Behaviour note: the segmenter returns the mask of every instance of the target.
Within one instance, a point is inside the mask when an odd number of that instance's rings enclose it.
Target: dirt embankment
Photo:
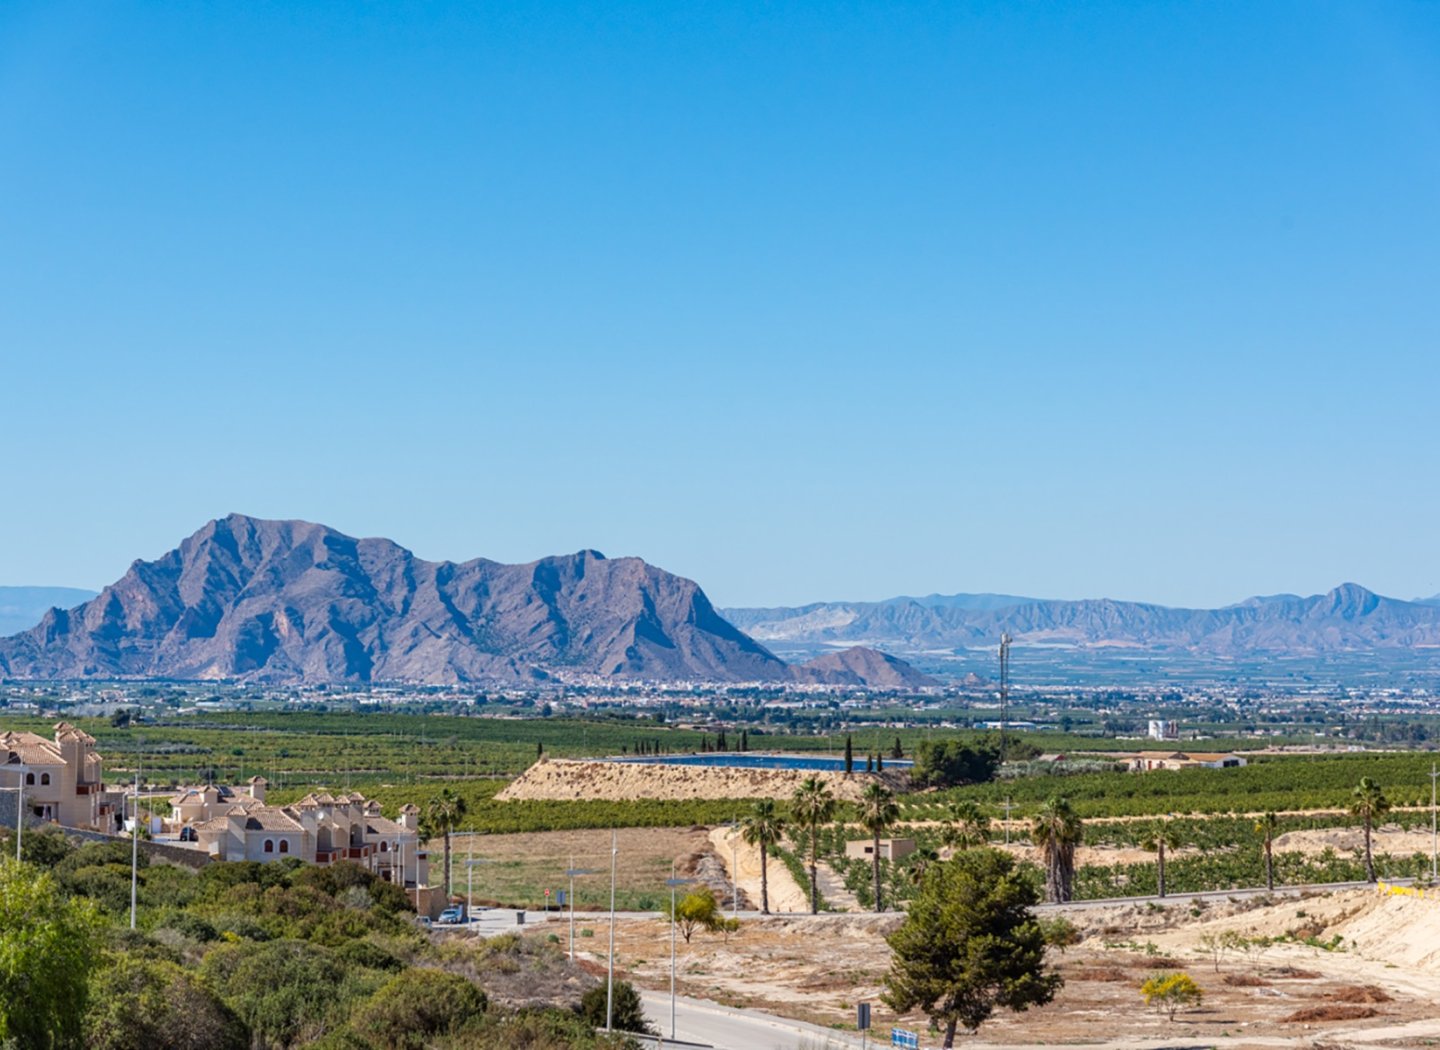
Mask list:
[[[788,798],[805,779],[813,776],[827,782],[838,799],[858,801],[865,785],[875,777],[858,772],[848,778],[839,773],[796,770],[685,766],[625,762],[546,759],[537,762],[496,796],[498,801],[525,800],[596,800]]]

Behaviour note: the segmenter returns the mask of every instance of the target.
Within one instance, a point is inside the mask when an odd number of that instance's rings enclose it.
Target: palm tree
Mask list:
[[[872,834],[873,846],[872,858],[875,905],[877,912],[884,910],[881,885],[880,842],[883,835],[898,822],[900,811],[893,792],[881,782],[871,782],[864,790],[860,804],[860,823]]]
[[[1166,896],[1165,868],[1167,849],[1178,849],[1181,844],[1180,836],[1174,825],[1166,821],[1154,828],[1141,844],[1143,849],[1157,853],[1157,895],[1162,898]]]
[[[1052,797],[1040,807],[1032,822],[1031,834],[1035,843],[1040,849],[1046,873],[1046,892],[1048,900],[1058,903],[1068,902],[1072,898],[1075,850],[1083,838],[1083,825],[1066,798]]]
[[[444,788],[427,802],[424,813],[424,821],[431,833],[443,835],[443,858],[444,892],[447,902],[451,891],[451,834],[466,813],[466,802],[450,788]]]
[[[942,844],[957,851],[983,846],[989,841],[991,820],[974,800],[952,800],[947,809],[947,819],[942,830]]]
[[[913,854],[910,869],[910,879],[913,885],[918,886],[922,883],[926,874],[932,865],[940,862],[940,856],[936,850],[929,848],[920,848]]]
[[[1367,881],[1375,882],[1377,878],[1372,853],[1372,831],[1375,820],[1389,812],[1391,805],[1380,786],[1372,777],[1363,777],[1352,792],[1352,799],[1349,808],[1350,813],[1363,821],[1365,858],[1367,875]]]
[[[837,802],[828,785],[817,777],[808,777],[800,784],[792,796],[791,808],[795,820],[807,828],[809,841],[809,871],[812,914],[818,914],[818,886],[817,877],[818,855],[818,825],[829,823],[834,818]]]
[[[747,844],[759,847],[761,858],[761,913],[768,916],[768,850],[781,841],[785,831],[785,822],[773,799],[760,799],[753,804],[750,814],[744,818],[741,824],[741,836]]]
[[[1254,826],[1255,831],[1263,836],[1267,889],[1273,891],[1274,887],[1273,842],[1278,826],[1278,818],[1274,812],[1265,812],[1256,822]]]

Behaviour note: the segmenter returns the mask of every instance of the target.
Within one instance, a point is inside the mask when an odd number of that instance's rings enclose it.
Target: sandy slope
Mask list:
[[[752,769],[717,767],[671,766],[637,763],[555,759],[544,759],[533,765],[495,797],[500,801],[527,799],[582,800],[789,798],[804,779],[814,776],[828,783],[837,798],[856,801],[874,776],[858,773],[846,779],[842,774],[809,770]]]
[[[727,871],[731,872],[732,854],[738,871],[738,885],[747,897],[758,906],[761,899],[761,861],[759,848],[746,844],[739,833],[722,826],[711,831],[710,838]],[[767,864],[769,904],[772,913],[805,912],[809,910],[808,898],[781,861],[771,855]]]

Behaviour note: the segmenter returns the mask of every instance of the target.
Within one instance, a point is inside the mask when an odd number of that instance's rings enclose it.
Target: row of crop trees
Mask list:
[[[1024,865],[1044,887],[1047,898],[1058,901],[1116,896],[1156,895],[1260,885],[1273,889],[1276,883],[1351,881],[1378,877],[1371,832],[1392,810],[1390,801],[1375,779],[1366,776],[1349,792],[1346,817],[1282,817],[1270,811],[1253,818],[1180,818],[1110,824],[1085,822],[1068,798],[1055,796],[1035,808],[1024,830],[1026,840],[1040,851],[1040,867]],[[880,900],[882,882],[892,898],[906,898],[944,848],[953,852],[988,844],[997,836],[991,820],[977,800],[952,798],[943,808],[941,822],[908,829],[917,839],[918,850],[900,864],[886,864],[883,879],[843,854],[847,834],[844,825],[822,830],[820,852],[845,875],[846,883],[867,906]],[[1281,831],[1300,826],[1335,826],[1340,823],[1364,829],[1364,845],[1352,858],[1327,849],[1316,855],[1275,852],[1274,843]],[[1076,866],[1076,849],[1085,841],[1139,846],[1155,855],[1154,863]],[[1390,874],[1424,875],[1430,868],[1429,858],[1418,855],[1389,861]],[[1243,848],[1247,836],[1254,848]]]

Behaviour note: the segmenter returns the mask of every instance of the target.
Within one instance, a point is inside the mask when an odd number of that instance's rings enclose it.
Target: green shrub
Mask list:
[[[351,1025],[377,1046],[387,1050],[420,1050],[437,1037],[454,1033],[475,1016],[484,1013],[487,1005],[486,995],[466,978],[439,970],[415,968],[404,971],[390,980],[356,1011]]]
[[[612,1029],[645,1034],[655,1034],[645,1016],[642,1002],[638,992],[628,981],[616,980],[614,986]],[[607,986],[602,983],[592,988],[582,997],[579,1014],[588,1024],[597,1029],[604,1028],[607,1020]]]
[[[85,1044],[88,1050],[246,1050],[250,1038],[242,1022],[207,986],[172,963],[123,956],[116,964],[99,973],[92,983],[91,1006],[85,1017]]]

